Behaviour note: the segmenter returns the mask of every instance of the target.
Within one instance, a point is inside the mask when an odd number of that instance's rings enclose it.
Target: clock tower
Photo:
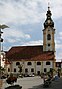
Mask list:
[[[55,34],[54,23],[51,17],[52,13],[51,15],[50,7],[48,7],[48,10],[46,15],[46,19],[44,23],[43,36],[43,51],[55,51],[55,47],[54,34]]]

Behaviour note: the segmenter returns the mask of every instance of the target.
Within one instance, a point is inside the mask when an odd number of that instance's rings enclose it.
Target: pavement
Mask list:
[[[28,78],[21,78],[17,80],[19,81],[15,84],[20,84],[18,85],[22,86],[22,89],[46,89],[44,88],[43,87],[43,80],[39,77],[32,77]],[[51,87],[45,88],[48,89],[62,89],[62,76],[60,79],[53,81],[52,82],[50,86]],[[4,81],[3,86],[4,87],[0,88],[1,89],[6,89],[4,88],[9,86],[9,84],[8,84]]]
[[[51,85],[47,88],[46,89],[58,89],[62,89],[62,77],[57,80],[53,81],[52,81]],[[43,88],[43,84],[36,86],[34,86],[31,88],[28,89],[45,89],[44,86]]]
[[[14,85],[18,85],[22,86],[22,89],[28,89],[34,87],[32,86],[37,86],[43,84],[43,78],[42,80],[40,76],[36,76],[34,77],[27,77],[19,78],[18,77],[17,82],[14,83]],[[1,89],[4,89],[12,85],[6,83],[6,79],[4,80],[3,81],[3,85]]]

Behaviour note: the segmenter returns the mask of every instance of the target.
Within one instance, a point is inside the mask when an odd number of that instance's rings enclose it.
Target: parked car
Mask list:
[[[19,75],[18,77],[23,78],[23,75]]]
[[[24,77],[29,77],[29,75],[28,74],[24,74]]]
[[[3,75],[2,77],[1,75],[1,79],[5,79],[7,77]]]
[[[34,74],[30,74],[29,77],[34,77]]]

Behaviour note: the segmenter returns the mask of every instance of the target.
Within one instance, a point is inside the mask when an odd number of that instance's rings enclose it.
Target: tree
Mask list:
[[[22,72],[22,65],[20,65],[18,66],[19,70],[20,75]]]
[[[4,72],[6,70],[4,68],[0,66],[0,72]]]
[[[13,82],[17,82],[17,77],[13,76],[12,72],[10,75],[10,77],[8,77],[6,81],[7,83],[12,85],[13,84],[15,83]]]

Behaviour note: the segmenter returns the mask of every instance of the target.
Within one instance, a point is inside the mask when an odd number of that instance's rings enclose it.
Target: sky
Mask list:
[[[55,42],[56,56],[56,60],[60,61],[62,58],[62,0],[0,0],[0,25],[4,24],[10,27],[8,28],[6,28],[1,31],[3,31],[2,38],[4,39],[3,44],[3,50],[8,51],[11,47],[16,46],[23,46],[21,45],[25,46],[28,45],[26,46],[31,45],[31,46],[34,45],[43,45],[43,33],[42,31],[44,28],[43,24],[46,18],[46,14],[48,9],[48,1],[50,4],[50,9],[52,14],[52,18],[54,22],[54,28],[56,29],[55,32]]]

